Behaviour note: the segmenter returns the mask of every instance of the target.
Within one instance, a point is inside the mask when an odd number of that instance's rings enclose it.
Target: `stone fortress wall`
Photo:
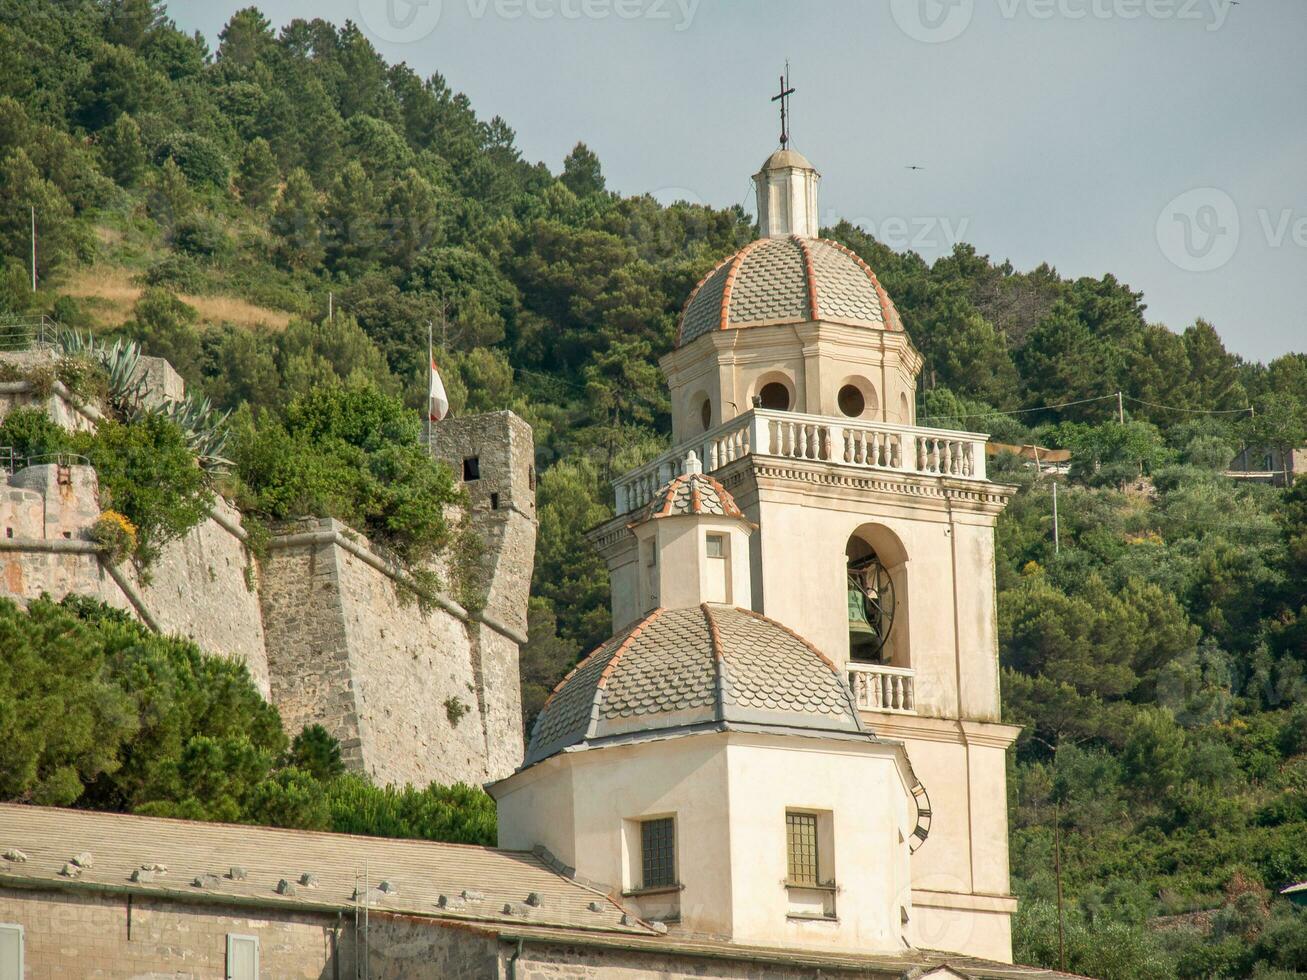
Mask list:
[[[481,559],[488,592],[484,610],[470,611],[444,596],[424,611],[404,586],[407,577],[362,536],[335,520],[305,520],[277,531],[262,562],[251,555],[238,511],[218,496],[209,518],[179,540],[167,544],[145,580],[128,564],[104,562],[89,534],[101,511],[96,471],[71,459],[35,463],[8,475],[0,466],[0,595],[23,603],[40,595],[82,594],[126,610],[159,632],[187,637],[207,651],[244,661],[261,692],[279,707],[289,734],[308,724],[321,723],[341,741],[346,764],[384,784],[478,783],[508,775],[521,761],[523,741],[517,652],[525,639],[526,610],[535,542],[533,445],[529,426],[509,411],[444,421],[434,428],[433,454],[448,461],[467,486],[472,526],[484,543]],[[52,393],[20,381],[0,383],[0,418],[16,407],[36,406],[66,428],[92,428],[101,415],[56,383]],[[182,395],[180,379],[165,361],[145,358],[147,386],[157,401]],[[0,361],[25,369],[41,362],[41,355],[0,353]]]

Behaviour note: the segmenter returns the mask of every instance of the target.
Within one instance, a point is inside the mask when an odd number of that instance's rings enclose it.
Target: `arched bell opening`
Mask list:
[[[906,557],[901,544],[892,532],[880,525],[864,525],[850,537],[846,546],[846,585],[848,602],[849,656],[852,661],[909,667],[907,649],[905,567]]]

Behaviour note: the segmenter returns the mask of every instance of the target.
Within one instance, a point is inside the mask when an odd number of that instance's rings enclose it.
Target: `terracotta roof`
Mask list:
[[[715,267],[693,290],[682,314],[677,343],[680,347],[708,332],[777,323],[794,323],[818,320],[897,331],[904,330],[899,315],[871,269],[851,249],[831,240],[794,237],[757,239]]]
[[[556,688],[538,717],[525,757],[528,766],[567,748],[611,737],[693,726],[731,723],[848,733],[863,733],[854,701],[840,670],[827,658],[792,631],[759,613],[720,605],[708,604],[688,609],[658,609],[614,637],[581,662]]]
[[[733,497],[716,479],[701,473],[687,473],[675,477],[656,492],[652,500],[641,513],[640,521],[679,516],[702,515],[746,519]]]
[[[368,904],[373,910],[462,922],[559,927],[643,935],[654,932],[632,917],[623,925],[624,909],[602,894],[555,872],[541,855],[482,847],[178,820],[17,805],[0,806],[0,884],[54,885],[223,903],[336,911],[355,907],[353,896],[366,861],[370,878]],[[75,855],[88,854],[92,860],[73,877],[63,873]],[[299,883],[304,874],[313,875],[313,887]],[[277,891],[284,879],[294,893]],[[538,906],[526,903],[532,892],[539,898]],[[167,871],[141,871],[159,866]],[[26,860],[13,860],[19,851]]]

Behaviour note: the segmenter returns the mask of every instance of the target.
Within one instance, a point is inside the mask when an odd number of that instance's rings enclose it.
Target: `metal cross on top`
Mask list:
[[[782,148],[786,148],[789,142],[788,121],[788,97],[797,90],[789,85],[789,66],[787,60],[784,74],[780,78],[780,91],[778,95],[772,97],[771,101],[780,102],[781,116],[781,130],[780,141]]]

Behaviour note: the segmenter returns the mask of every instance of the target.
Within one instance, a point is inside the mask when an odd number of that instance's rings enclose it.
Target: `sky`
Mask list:
[[[779,122],[772,96],[789,59],[793,142],[823,174],[820,203],[824,226],[848,218],[896,248],[912,248],[932,261],[961,240],[1024,271],[1046,261],[1067,277],[1113,275],[1145,295],[1148,319],[1179,331],[1201,317],[1213,323],[1231,351],[1263,362],[1307,344],[1307,0],[902,0],[262,0],[256,4],[276,26],[310,16],[357,23],[390,62],[403,61],[424,77],[438,70],[484,119],[500,114],[515,130],[522,155],[557,170],[578,139],[598,153],[610,190],[753,209],[751,176],[778,142]],[[231,13],[255,0],[173,0],[168,12],[182,29],[201,31],[212,44]]]

